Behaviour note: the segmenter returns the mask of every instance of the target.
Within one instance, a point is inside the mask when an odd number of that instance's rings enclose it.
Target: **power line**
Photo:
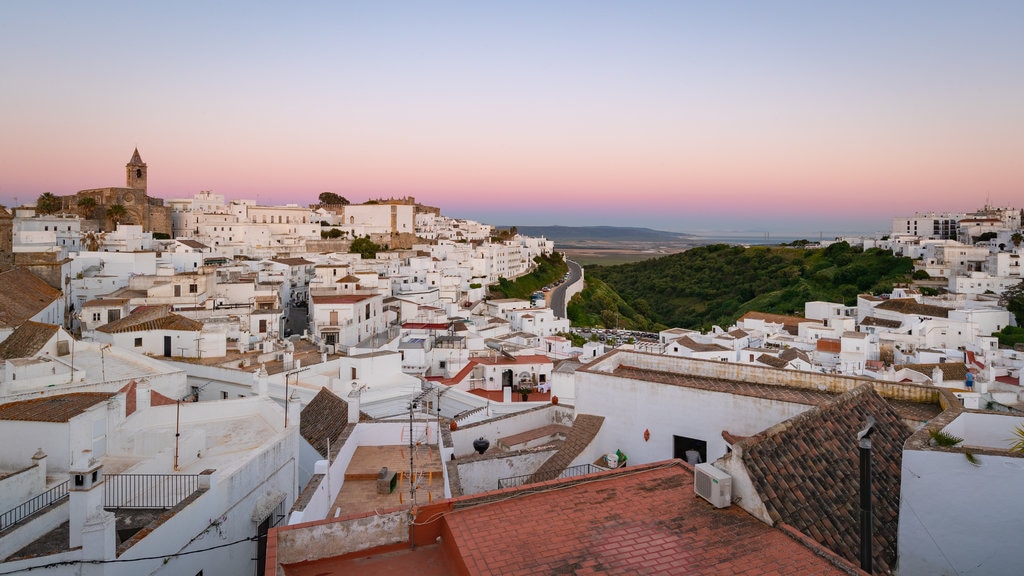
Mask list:
[[[0,576],[25,572],[37,569],[44,569],[54,567],[81,564],[113,564],[142,561],[159,560],[168,560],[172,558],[207,552],[218,549],[239,544],[258,540],[260,536],[252,536],[247,538],[228,543],[223,544],[200,550],[187,551],[158,556],[126,559],[104,560],[80,560],[56,562],[48,564],[28,567],[13,571],[0,573]]]

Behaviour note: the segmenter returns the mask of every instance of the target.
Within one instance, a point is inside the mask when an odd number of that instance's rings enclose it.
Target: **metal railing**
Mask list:
[[[572,466],[567,468],[560,473],[556,478],[567,478],[584,475],[601,471],[603,470],[591,464],[581,464],[583,465]],[[532,474],[503,478],[499,478],[499,488],[507,488],[525,485],[530,483],[529,480],[534,475]]]
[[[5,530],[10,527],[15,525],[38,511],[50,506],[68,497],[68,492],[69,480],[57,485],[43,493],[36,496],[14,508],[0,515],[0,530]]]
[[[199,489],[200,483],[200,475],[173,474],[118,474],[104,476],[104,507],[110,509],[124,508],[163,509],[172,508]]]

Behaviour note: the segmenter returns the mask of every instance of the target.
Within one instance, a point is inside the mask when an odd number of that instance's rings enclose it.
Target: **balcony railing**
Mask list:
[[[557,478],[567,478],[584,475],[601,471],[603,470],[591,464],[581,464],[583,465],[572,466],[565,469]],[[524,475],[504,478],[499,478],[499,488],[508,488],[528,484],[533,474]]]
[[[39,495],[0,515],[0,530],[4,530],[17,524],[38,511],[48,507],[61,501],[68,497],[68,492],[69,480],[59,484]]]
[[[104,507],[109,509],[126,508],[161,509],[172,508],[199,489],[201,475],[171,474],[118,474],[104,477]]]

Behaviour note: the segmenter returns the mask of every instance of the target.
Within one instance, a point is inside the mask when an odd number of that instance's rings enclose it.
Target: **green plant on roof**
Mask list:
[[[1020,424],[1013,429],[1013,436],[1008,441],[1011,443],[1010,450],[1014,452],[1024,452],[1024,424]]]
[[[935,445],[947,447],[953,447],[963,442],[964,439],[955,435],[946,432],[942,430],[930,431],[930,435],[932,440]]]

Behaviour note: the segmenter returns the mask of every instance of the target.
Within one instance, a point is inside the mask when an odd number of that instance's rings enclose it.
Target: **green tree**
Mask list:
[[[1018,326],[1024,324],[1024,280],[1004,291],[999,301],[1000,305],[1002,305],[1015,316]]]
[[[336,239],[342,237],[343,233],[340,229],[336,228],[332,228],[328,230],[321,231],[321,237],[324,239]]]
[[[113,223],[115,227],[127,217],[128,213],[126,208],[121,204],[117,203],[107,207],[107,216]]]
[[[350,203],[347,199],[333,192],[321,192],[318,198],[320,203],[326,205],[349,205]]]
[[[36,211],[40,214],[52,214],[57,212],[61,209],[62,205],[61,199],[50,192],[45,192],[38,197],[36,204]]]
[[[76,203],[77,211],[82,218],[89,218],[94,212],[97,206],[95,198],[88,196],[81,196]]]
[[[381,246],[375,243],[367,236],[365,237],[357,238],[352,243],[349,250],[350,253],[359,253],[362,259],[371,259],[376,257],[376,253],[382,250]]]
[[[1019,248],[1021,244],[1024,240],[1024,236],[1020,232],[1016,232],[1011,235],[1010,239],[1015,246]]]

